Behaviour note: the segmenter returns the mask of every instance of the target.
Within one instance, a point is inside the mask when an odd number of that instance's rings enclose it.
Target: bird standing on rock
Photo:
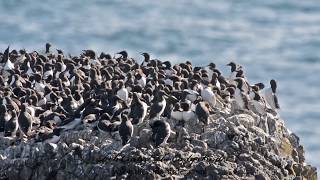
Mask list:
[[[275,80],[272,79],[270,82],[271,87],[265,90],[264,92],[264,96],[266,100],[268,105],[276,112],[280,109],[280,108],[277,96],[276,95],[277,84]]]
[[[51,45],[50,43],[46,43],[46,48],[45,52],[46,54],[50,53],[50,49]]]
[[[123,146],[127,144],[130,140],[133,134],[133,126],[131,122],[128,118],[127,115],[123,114],[121,114],[121,123],[119,127],[119,134],[122,140],[122,144]]]
[[[246,95],[243,91],[243,87],[244,81],[241,79],[236,79],[234,80],[237,84],[237,89],[236,87],[234,98],[235,96],[235,100],[239,110],[249,109],[248,108],[248,98],[247,93]]]
[[[108,106],[104,109],[104,112],[108,113],[111,117],[117,116],[121,113],[122,107],[122,103],[120,102],[123,102],[117,95],[115,96],[111,96],[109,100]]]
[[[216,67],[217,66],[213,63],[209,63],[209,65],[204,68],[208,73],[209,82],[210,81],[212,80],[212,76]]]
[[[132,124],[138,124],[142,123],[145,118],[147,114],[147,109],[148,107],[146,103],[141,100],[140,99],[137,93],[133,93],[133,99],[131,104],[131,108],[130,112],[129,117],[132,118]]]
[[[6,120],[7,121],[11,118],[9,113],[8,112],[6,105],[2,104],[0,106],[0,132],[3,132],[4,130]]]
[[[210,83],[208,86],[204,88],[201,92],[202,99],[210,104],[211,108],[214,108],[216,104],[216,100],[217,101],[215,93],[212,90],[212,86],[211,88]]]
[[[164,110],[166,106],[166,101],[164,97],[165,96],[165,92],[162,90],[161,90],[157,92],[149,113],[149,119],[151,119],[151,120],[155,118],[161,119],[160,118],[160,117],[164,111]]]
[[[136,83],[142,87],[145,87],[146,85],[146,79],[145,75],[141,72],[139,72],[135,75],[135,79]]]
[[[14,65],[11,61],[10,59],[9,46],[8,47],[5,51],[3,55],[3,60],[5,64],[3,68],[5,70],[10,70],[14,69]]]
[[[5,122],[4,129],[4,136],[7,137],[16,137],[16,135],[18,128],[18,119],[17,115],[15,111],[12,111],[11,118]]]
[[[266,115],[266,108],[267,110],[266,104],[264,104],[263,100],[262,102],[262,97],[257,93],[259,92],[254,92],[254,96],[252,100],[249,101],[252,103],[252,104],[254,108],[254,110],[253,111],[259,115],[261,117],[262,115]]]
[[[182,110],[183,110],[182,114],[183,116],[183,120],[186,122],[190,121],[194,119],[195,119],[195,114],[190,108],[190,104],[186,102],[182,102],[181,105]]]
[[[168,96],[165,96],[166,105],[164,111],[162,115],[164,116],[162,117],[170,118],[172,110],[173,109],[175,104],[179,101],[174,94],[172,94]]]
[[[206,102],[198,102],[198,105],[197,103],[195,113],[199,121],[204,123],[206,125],[208,124],[208,120],[210,115],[210,105]]]
[[[236,63],[232,62],[231,62],[228,64],[226,65],[231,67],[231,72],[229,78],[229,83],[231,83],[235,80],[233,79],[237,79],[236,78],[238,67],[238,65]]]
[[[176,103],[174,106],[174,109],[173,107],[170,117],[171,115],[171,119],[173,119],[179,121],[183,120],[183,111],[180,107],[180,103]]]
[[[128,98],[129,96],[128,91],[125,86],[123,81],[121,81],[123,80],[119,81],[119,90],[117,92],[117,96],[125,102],[127,103],[128,102]]]
[[[152,139],[155,144],[155,147],[157,147],[161,145],[165,145],[170,136],[171,130],[169,123],[166,122],[162,120],[157,120],[153,122],[150,126],[152,129]]]
[[[115,132],[119,130],[119,127],[121,123],[121,121],[117,121],[111,122],[111,117],[106,113],[102,115],[99,120],[97,124],[97,128],[99,131],[104,133],[107,132],[111,135]]]
[[[32,128],[33,121],[33,117],[27,112],[27,108],[26,104],[22,104],[21,106],[21,110],[19,115],[18,118],[19,127],[21,135],[21,137],[24,136],[29,136],[31,132]]]

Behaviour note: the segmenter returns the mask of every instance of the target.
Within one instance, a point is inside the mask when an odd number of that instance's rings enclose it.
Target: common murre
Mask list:
[[[277,85],[276,81],[273,78],[271,81],[270,79],[270,83],[271,87],[267,89],[263,92],[264,94],[264,98],[265,96],[266,101],[271,108],[275,111],[277,112],[280,108],[280,107],[276,93]]]
[[[133,130],[134,128],[131,122],[128,118],[126,114],[121,114],[121,124],[119,126],[119,134],[122,140],[122,144],[123,146],[127,144],[130,140],[133,134]]]
[[[152,129],[152,139],[155,145],[155,147],[161,146],[166,144],[170,136],[171,132],[171,128],[168,122],[167,122],[163,120],[157,120],[153,122],[150,126]]]

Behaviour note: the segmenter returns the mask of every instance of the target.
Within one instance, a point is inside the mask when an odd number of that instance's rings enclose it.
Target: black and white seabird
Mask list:
[[[3,132],[4,130],[6,120],[10,119],[10,115],[9,114],[7,111],[8,111],[6,106],[1,102],[0,109],[0,132]]]
[[[175,104],[179,101],[178,98],[180,97],[176,96],[178,94],[174,94],[171,90],[169,93],[168,91],[168,96],[165,96],[166,105],[164,111],[162,115],[164,117],[171,118],[171,114],[172,110],[173,109]],[[171,95],[170,93],[171,91]]]
[[[195,113],[198,118],[199,121],[205,123],[203,124],[207,125],[209,120],[208,121],[210,114],[210,105],[206,102],[200,101],[196,106]]]
[[[236,78],[237,72],[237,64],[233,62],[231,62],[228,64],[226,65],[231,67],[231,73],[229,77],[229,83],[232,83],[235,78]]]
[[[266,115],[266,110],[267,108],[265,103],[264,103],[262,98],[257,91],[253,90],[255,91],[253,91],[254,95],[253,99],[249,101],[252,103],[252,104],[254,108],[254,110],[253,111],[260,116],[265,115]]]
[[[163,65],[165,66],[163,68],[166,76],[170,76],[170,77],[174,75],[176,72],[172,67],[171,62],[169,61],[164,61],[166,62],[162,62],[162,66]]]
[[[166,106],[166,101],[164,97],[165,96],[165,92],[162,90],[161,90],[157,92],[155,98],[154,96],[154,100],[151,106],[149,114],[149,119],[151,119],[151,120],[155,118],[161,119],[160,118],[160,117],[164,111],[164,110]]]
[[[44,83],[42,79],[42,75],[38,73],[34,74],[34,76],[35,81],[34,88],[36,91],[43,92],[44,94],[44,90],[45,86]]]
[[[252,99],[254,98],[255,94],[254,92],[256,92],[260,95],[263,100],[264,100],[263,92],[262,91],[264,88],[265,87],[263,83],[259,82],[261,83],[257,83],[249,87],[252,89],[249,91],[249,99],[253,100]]]
[[[119,127],[119,134],[122,140],[122,144],[123,146],[127,144],[130,140],[133,134],[133,126],[131,122],[125,114],[121,114],[121,123]]]
[[[53,77],[54,73],[53,75],[53,71],[52,67],[53,65],[46,64],[45,67],[43,77],[43,79],[47,80]]]
[[[212,90],[212,88],[209,83],[209,86],[205,87],[201,92],[202,99],[210,104],[211,107],[214,108],[216,104],[217,99],[215,94]]]
[[[106,113],[102,115],[101,116],[98,123],[97,124],[97,128],[100,132],[105,133],[109,133],[111,135],[115,132],[119,130],[119,127],[121,123],[121,121],[117,121],[111,122],[111,117]]]
[[[15,137],[18,129],[18,119],[17,115],[15,111],[12,111],[11,114],[11,118],[9,120],[5,120],[4,131],[4,136],[7,137]]]
[[[95,59],[96,58],[96,54],[95,51],[91,50],[83,50],[83,55],[90,58],[91,59]]]
[[[105,108],[104,112],[108,113],[111,117],[116,116],[118,116],[120,114],[122,107],[121,102],[122,100],[117,96],[111,96],[109,102],[108,106]]]
[[[8,47],[5,51],[3,55],[4,62],[5,64],[3,68],[3,70],[10,70],[14,69],[14,65],[11,61],[10,58],[9,45]]]
[[[45,47],[46,47],[45,53],[47,54],[50,53],[50,49],[51,45],[50,43],[46,43]]]
[[[235,100],[239,110],[249,109],[248,108],[248,99],[249,99],[247,94],[243,92],[243,88],[244,80],[242,79],[234,79],[234,80],[237,84],[237,88],[236,88],[234,96],[235,98]]]
[[[211,77],[212,77],[210,81],[211,84],[215,86],[219,89],[221,89],[221,87],[220,83],[218,79],[219,75],[215,72],[213,72]]]
[[[277,96],[276,95],[277,84],[275,80],[273,78],[270,82],[271,87],[265,90],[264,92],[264,96],[267,103],[270,107],[272,109],[275,111],[279,110],[280,108]]]
[[[146,65],[147,67],[150,61],[150,55],[147,53],[143,53],[140,55],[144,56],[144,59],[141,65],[142,66],[146,67]]]
[[[259,91],[264,89],[265,85],[264,84],[260,82],[261,83],[256,83],[255,86],[259,88],[258,89]]]
[[[56,51],[57,51],[59,55],[64,55],[63,51],[59,49],[56,49]]]
[[[249,94],[250,92],[250,86],[247,80],[244,76],[243,71],[242,69],[241,69],[237,71],[236,79],[242,79],[243,82],[242,89],[245,94]]]
[[[100,120],[97,125],[98,130],[103,133],[109,133],[111,135],[115,132],[119,130],[119,127],[121,123],[121,121],[110,122],[109,120]]]
[[[212,76],[216,67],[216,65],[212,62],[210,63],[209,64],[209,65],[204,68],[207,72],[208,74],[209,81],[213,80],[212,79]]]
[[[126,60],[128,58],[128,54],[127,51],[123,50],[125,51],[122,51],[115,54],[120,54],[122,59]]]
[[[196,117],[195,112],[194,112],[189,108],[191,108],[189,103],[185,102],[182,102],[181,105],[182,111],[183,109],[182,115],[183,113],[183,120],[186,122],[193,120]]]
[[[152,129],[152,139],[155,144],[155,147],[157,147],[161,145],[165,145],[166,144],[169,137],[170,137],[171,129],[169,123],[166,122],[162,120],[157,120],[150,124],[150,126]]]
[[[22,136],[28,136],[30,135],[33,123],[33,117],[29,114],[27,110],[27,106],[26,104],[22,104],[21,106],[21,110],[19,115],[18,118],[19,127],[21,135]]]
[[[129,94],[127,88],[125,86],[123,81],[121,80],[117,83],[119,83],[119,90],[117,92],[117,96],[125,102],[127,103],[128,102]]]
[[[144,119],[145,118],[147,113],[147,109],[148,107],[146,103],[141,100],[140,99],[137,93],[133,93],[133,99],[131,104],[129,117],[132,118],[132,124],[134,124],[134,125],[142,123]]]
[[[22,78],[17,74],[11,74],[13,75],[9,76],[9,78],[7,82],[12,88],[19,87],[21,88],[23,86],[23,82],[22,84],[23,81],[25,85],[25,82],[23,78]]]
[[[173,108],[170,116],[172,120],[173,119],[179,121],[183,120],[183,111],[180,107],[180,103],[176,103],[174,106],[174,108]]]
[[[147,80],[144,74],[142,73],[144,72],[138,72],[135,76],[135,82],[142,87],[145,87],[147,82]]]

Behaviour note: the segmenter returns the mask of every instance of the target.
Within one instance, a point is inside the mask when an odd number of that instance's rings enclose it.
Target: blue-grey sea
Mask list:
[[[131,57],[142,59],[139,55],[140,51],[152,53],[152,57],[177,62],[188,60],[197,65],[204,65],[214,61],[223,72],[230,70],[224,65],[233,60],[245,66],[247,76],[252,83],[263,82],[269,85],[269,81],[272,77],[278,81],[281,116],[289,128],[301,137],[301,141],[306,149],[307,162],[320,167],[320,21],[320,2],[315,0],[271,0],[267,1],[253,0],[240,1],[236,0],[201,0],[179,1],[165,0],[157,1],[141,0],[137,1],[125,0],[71,0],[67,1],[47,0],[2,0],[0,4],[0,51],[2,51],[10,44],[12,48],[25,48],[29,50],[43,50],[45,42],[51,42],[57,48],[73,54],[79,54],[82,49],[93,49],[99,52],[104,51],[112,54],[121,50],[126,49]]]

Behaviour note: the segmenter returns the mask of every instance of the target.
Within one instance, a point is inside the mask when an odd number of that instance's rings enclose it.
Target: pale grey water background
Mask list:
[[[212,61],[216,63],[225,73],[228,69],[225,64],[232,60],[244,65],[251,83],[260,82],[268,83],[271,78],[278,80],[280,104],[282,108],[281,115],[285,120],[287,126],[301,137],[302,144],[306,147],[307,161],[320,168],[320,74],[320,1],[303,0],[281,0],[259,1],[255,0],[237,1],[217,0],[177,1],[165,0],[158,2],[144,0],[134,1],[125,0],[113,1],[93,0],[89,1],[73,0],[69,1],[43,0],[6,0],[0,2],[0,50],[4,51],[8,44],[15,48],[26,48],[30,50],[38,50],[43,49],[45,42],[50,42],[56,47],[74,54],[79,54],[82,49],[92,48],[98,51],[104,51],[112,53],[125,49],[129,52],[131,57],[139,58],[139,52],[150,52],[153,57],[179,62],[189,60],[198,65],[205,65]]]

